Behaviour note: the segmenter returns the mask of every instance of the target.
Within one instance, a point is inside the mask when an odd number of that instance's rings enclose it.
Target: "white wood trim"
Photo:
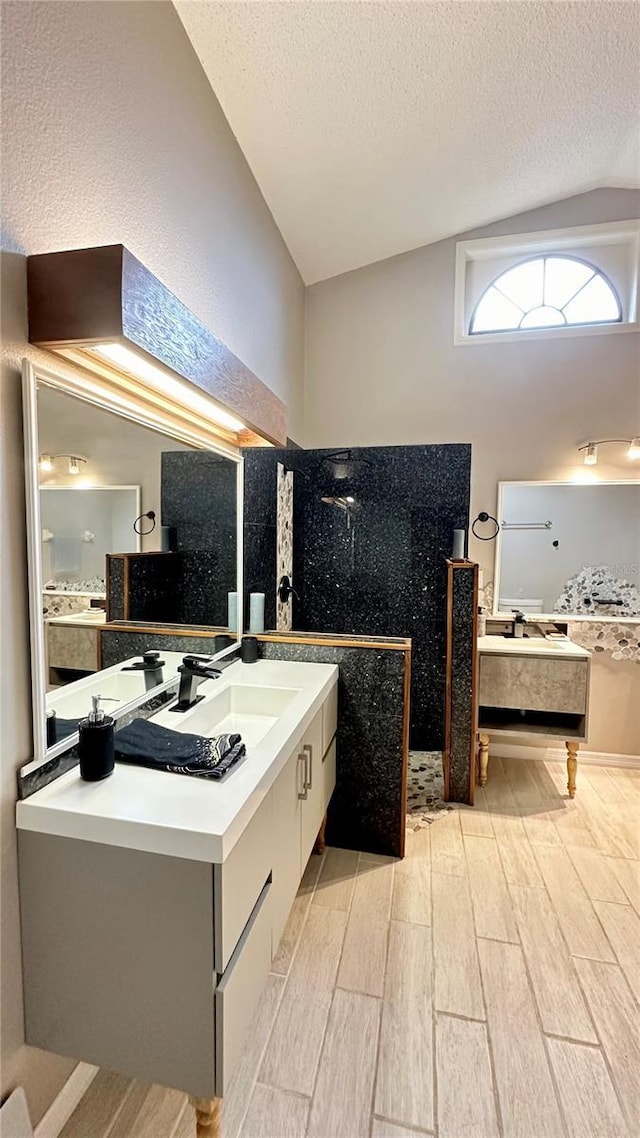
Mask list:
[[[544,761],[565,761],[567,756],[566,747],[551,747],[534,745],[512,744],[505,742],[494,742],[489,730],[490,744],[490,756],[502,757],[518,759],[534,759]],[[589,751],[578,749],[578,764],[585,764],[640,769],[640,755],[621,754]]]
[[[46,485],[39,485],[39,492],[50,491],[110,491],[131,490],[135,492],[135,500],[136,522],[141,515],[141,486],[137,484],[124,484],[120,485],[106,484],[83,486],[68,484],[63,485],[50,484]],[[142,552],[142,535],[134,530],[136,549],[129,552]],[[73,595],[72,591],[62,590],[69,595]],[[78,595],[88,595],[80,590]]]
[[[520,233],[457,242],[456,250],[454,294],[454,346],[528,340],[562,338],[580,336],[617,334],[638,330],[638,277],[640,253],[640,221],[636,219],[606,223],[536,232]],[[623,312],[623,321],[619,323],[519,330],[475,335],[468,335],[467,326],[472,305],[467,304],[466,269],[470,262],[502,257],[508,255],[518,258],[537,253],[570,252],[578,246],[594,248],[606,246],[626,246],[628,257],[627,276],[625,294],[620,296]]]
[[[38,433],[36,373],[31,363],[25,359],[22,368],[23,427],[24,433],[27,555],[29,574],[29,620],[30,628],[33,746],[34,757],[44,761],[47,752],[46,737],[46,660],[44,623],[42,612],[43,575],[40,551],[41,521],[38,470]]]
[[[99,378],[87,374],[82,380],[33,364],[26,357],[22,363],[22,380],[28,579],[32,690],[33,759],[39,765],[67,749],[70,743],[66,740],[47,750],[46,743],[46,655],[44,625],[42,614],[43,576],[40,550],[41,524],[38,466],[39,457],[37,391],[39,384],[51,387],[97,407],[108,410],[128,420],[199,449],[218,453],[237,465],[237,561],[236,584],[238,595],[238,626],[236,642],[215,655],[216,660],[236,650],[242,635],[244,590],[243,585],[243,478],[244,460],[239,448],[223,442],[212,435],[173,420],[167,411],[160,412],[149,405],[138,404],[134,396],[122,392],[112,395]]]
[[[34,1138],[57,1138],[98,1072],[98,1067],[81,1061],[75,1068],[43,1117],[36,1127],[34,1133]]]
[[[496,512],[499,527],[495,542],[493,609],[488,619],[499,620],[513,620],[512,614],[503,612],[499,609],[500,595],[500,578],[502,543],[502,522],[504,491],[508,486],[585,486],[591,488],[597,485],[634,485],[640,487],[640,478],[627,479],[598,479],[587,482],[567,479],[545,480],[502,480],[498,482]],[[630,617],[599,616],[596,614],[542,613],[530,613],[532,624],[537,621],[567,623],[579,622],[592,623],[612,623],[630,625],[640,625],[640,616]]]
[[[0,1107],[0,1133],[7,1138],[35,1138],[30,1118],[27,1101],[23,1087],[19,1086],[9,1094]]]

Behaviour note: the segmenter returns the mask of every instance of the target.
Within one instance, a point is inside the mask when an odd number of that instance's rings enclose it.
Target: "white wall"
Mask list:
[[[583,472],[575,447],[593,437],[621,437],[640,434],[640,337],[633,333],[497,344],[453,345],[453,294],[456,237],[312,286],[306,296],[305,445],[322,446],[472,442],[472,518],[483,509],[495,514],[498,480],[569,479]],[[640,667],[634,664],[594,662],[590,748],[601,752],[640,754]],[[480,237],[640,217],[640,194],[625,190],[599,190],[459,236]],[[602,449],[596,473],[603,477],[632,477],[638,472],[623,460],[623,447]],[[481,562],[487,582],[493,578],[494,543],[471,541],[469,554]]]
[[[141,492],[140,512],[156,511],[156,529],[148,536],[142,538],[142,551],[160,550],[161,498],[161,456],[164,451],[181,451],[193,449],[184,444],[53,389],[41,386],[37,396],[38,432],[38,449],[41,454],[78,454],[87,459],[79,476],[70,475],[64,460],[55,463],[53,471],[40,475],[40,486],[78,486],[83,479],[94,485],[138,485]],[[125,552],[111,545],[111,552]],[[149,523],[145,521],[142,526],[146,529]]]
[[[121,241],[183,300],[256,374],[290,405],[290,434],[299,437],[301,428],[304,296],[302,282],[170,3],[19,3],[1,3],[2,29],[2,381],[0,385],[0,626],[2,637],[0,712],[2,843],[2,951],[1,1096],[19,1082],[25,1085],[33,1120],[37,1122],[74,1064],[24,1047],[14,816],[15,770],[31,756],[31,742],[23,470],[19,366],[27,350],[25,254]],[[32,360],[53,366],[47,354],[29,350]]]

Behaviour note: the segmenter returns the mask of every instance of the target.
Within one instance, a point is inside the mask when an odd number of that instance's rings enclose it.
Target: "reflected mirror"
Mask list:
[[[230,650],[237,641],[239,582],[238,496],[242,465],[239,456],[197,447],[135,419],[85,401],[30,370],[24,375],[29,501],[29,571],[32,626],[35,759],[53,755],[76,739],[78,721],[90,712],[92,694],[105,697],[105,712],[116,715],[174,676],[185,654],[193,652],[213,657]]]
[[[494,614],[510,613],[515,610],[552,616],[600,620],[637,619],[640,615],[640,481],[602,481],[590,483],[536,482],[505,482],[499,484],[498,514],[500,529],[496,550]]]

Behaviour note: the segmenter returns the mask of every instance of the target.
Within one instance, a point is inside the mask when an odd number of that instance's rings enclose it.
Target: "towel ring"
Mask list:
[[[481,511],[474,520],[471,527],[472,533],[478,540],[489,541],[494,540],[497,536],[500,530],[500,525],[496,518],[484,511]],[[491,534],[487,536],[480,535],[476,530],[476,526],[478,522],[485,523],[488,521],[493,522],[495,526],[495,531]]]
[[[153,532],[156,526],[156,516],[155,511],[151,510],[138,516],[133,523],[133,528],[135,533],[140,536],[146,536]],[[147,529],[143,529],[139,528],[139,523],[145,518],[152,522],[151,526]]]

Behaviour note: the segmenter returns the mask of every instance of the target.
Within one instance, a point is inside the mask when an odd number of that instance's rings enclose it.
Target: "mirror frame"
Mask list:
[[[165,411],[164,416],[153,415],[144,407],[121,394],[111,399],[106,388],[102,390],[93,382],[83,386],[77,379],[32,363],[25,357],[22,364],[22,392],[25,468],[26,525],[33,737],[33,758],[27,765],[30,772],[77,744],[78,734],[71,735],[50,748],[46,747],[46,659],[44,622],[42,610],[43,576],[40,548],[41,526],[38,468],[39,453],[37,395],[38,387],[44,385],[66,394],[199,450],[209,450],[228,458],[236,464],[236,584],[238,595],[238,625],[236,641],[212,657],[218,660],[237,650],[242,635],[243,621],[243,474],[244,460],[239,450],[231,446],[225,446],[217,437],[206,438],[201,431],[191,431],[183,424],[172,426],[170,410]],[[117,709],[116,716],[149,699],[146,692]],[[173,682],[170,677],[157,691],[162,690]]]
[[[493,604],[490,619],[503,620],[513,620],[513,613],[499,610],[500,584],[500,569],[502,545],[502,520],[505,488],[516,486],[564,486],[591,487],[598,485],[636,485],[640,492],[640,478],[635,479],[599,479],[591,481],[571,479],[543,480],[507,480],[498,482],[497,509],[496,514],[500,527],[496,538],[494,572],[494,585]],[[636,617],[595,616],[588,614],[552,613],[531,614],[532,618],[536,617],[542,621],[552,621],[565,624],[574,622],[593,623],[606,623],[632,625],[640,625],[640,614]]]

